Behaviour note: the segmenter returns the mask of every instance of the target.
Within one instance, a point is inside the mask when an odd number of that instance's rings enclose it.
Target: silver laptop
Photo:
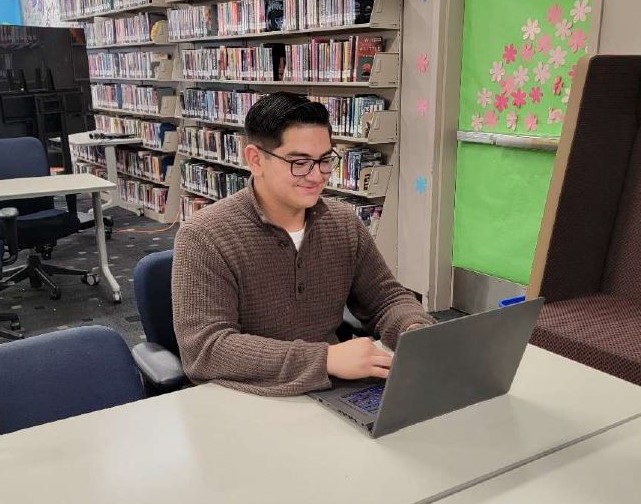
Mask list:
[[[400,336],[388,380],[332,380],[333,386],[331,390],[310,392],[309,396],[365,430],[375,438],[419,422],[445,414],[494,397],[506,394],[509,390],[543,304],[543,298],[533,300],[486,312],[463,317],[407,332]]]

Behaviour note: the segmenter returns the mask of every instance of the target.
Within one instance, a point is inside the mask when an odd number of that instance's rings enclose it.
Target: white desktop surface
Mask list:
[[[443,504],[574,504],[637,504],[641,501],[638,478],[641,474],[641,419],[636,419],[583,442],[454,495],[439,502]]]
[[[641,388],[529,345],[510,394],[402,430],[375,440],[307,397],[269,398],[240,393],[210,384],[22,431],[0,437],[0,502],[15,504],[41,502],[67,504],[212,502],[217,504],[236,503],[414,503],[463,488],[473,482],[510,468],[641,412]]]
[[[20,199],[43,196],[63,195],[81,193],[91,193],[103,191],[116,190],[116,184],[91,174],[68,174],[66,175],[60,175],[44,177],[33,177],[6,179],[0,182],[0,201],[12,199]]]

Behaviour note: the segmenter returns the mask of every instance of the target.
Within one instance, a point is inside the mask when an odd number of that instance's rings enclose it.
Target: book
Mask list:
[[[378,52],[383,51],[383,41],[382,37],[375,37],[359,35],[355,37],[354,46],[354,60],[353,81],[368,81],[371,74],[374,59],[374,55]]]

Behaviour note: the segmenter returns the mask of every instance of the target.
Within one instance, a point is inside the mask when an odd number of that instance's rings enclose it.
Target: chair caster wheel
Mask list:
[[[100,279],[96,274],[90,273],[89,274],[83,275],[81,278],[82,283],[84,283],[90,286],[94,286],[99,284]]]
[[[51,300],[59,300],[61,297],[61,290],[59,289],[55,289],[50,292],[49,296]]]
[[[21,325],[19,321],[15,321],[10,323],[10,329],[14,331],[17,331],[21,329]]]
[[[113,300],[114,304],[120,304],[122,301],[121,293],[120,292],[117,292],[113,293]]]

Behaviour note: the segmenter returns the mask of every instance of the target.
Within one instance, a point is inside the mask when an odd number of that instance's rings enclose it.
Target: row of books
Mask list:
[[[136,118],[121,117],[117,117],[101,114],[96,114],[94,117],[97,131],[103,133],[125,135],[131,135],[135,137],[140,137],[141,129],[141,120]]]
[[[179,98],[181,114],[183,118],[192,118],[213,121],[235,123],[242,124],[246,115],[253,104],[265,94],[249,91],[228,91],[194,88],[188,88],[180,93]]]
[[[383,205],[367,203],[360,199],[355,197],[338,195],[324,195],[325,198],[330,199],[337,200],[349,205],[357,216],[364,224],[372,236],[376,237],[383,210]]]
[[[144,146],[154,149],[162,149],[166,133],[169,132],[176,131],[176,127],[174,124],[165,122],[156,122],[140,121],[140,136]]]
[[[145,150],[116,149],[116,163],[117,171],[137,177],[145,178],[160,183],[164,183],[168,169],[173,166],[174,160],[173,156],[160,154]]]
[[[106,166],[106,158],[104,146],[89,146],[74,144],[70,144],[71,153],[73,158],[79,158],[85,161],[101,165]]]
[[[38,37],[37,35],[32,27],[18,27],[14,26],[0,25],[0,47],[5,48],[17,48],[31,45],[38,42]]]
[[[248,47],[206,47],[181,51],[182,77],[189,80],[209,81],[226,80],[312,82],[366,82],[370,78],[375,53],[383,50],[383,37],[362,36],[358,35],[341,40],[313,38],[310,43],[294,44],[271,43]]]
[[[149,0],[59,0],[60,10],[62,18],[73,18],[85,16],[91,16],[103,14],[115,10],[124,9],[148,5]]]
[[[251,47],[229,47],[225,46],[200,48],[180,51],[181,60],[182,78],[189,80],[207,81],[222,80],[271,81],[283,80],[285,65],[285,44],[262,44]]]
[[[180,220],[184,222],[186,220],[199,210],[214,203],[212,199],[190,195],[185,194],[180,196]]]
[[[149,209],[159,213],[165,213],[168,190],[166,187],[161,187],[135,179],[131,179],[125,175],[119,174],[117,180],[117,185],[120,197],[123,201]]]
[[[181,186],[188,191],[195,192],[218,200],[235,193],[247,186],[249,178],[249,174],[221,170],[201,162],[185,161],[180,165],[181,175]]]
[[[175,91],[173,88],[161,88],[157,87],[132,84],[118,83],[91,84],[91,93],[93,105],[97,107],[114,109],[152,115],[158,115],[160,112],[160,107],[162,98],[168,96],[173,96]]]
[[[383,37],[364,36],[358,35],[356,36],[349,36],[347,40],[341,40],[314,38],[309,43],[285,45],[285,69],[283,80],[296,82],[303,81],[326,82],[365,82],[369,79],[373,65],[374,55],[378,52],[383,51]]]
[[[356,25],[370,22],[373,0],[234,0],[211,5],[198,5],[177,9],[169,9],[168,14],[170,39],[176,41],[193,38],[202,38],[214,36],[227,36],[276,31],[289,31],[316,28]]]
[[[335,188],[353,190],[355,191],[359,189],[359,185],[361,169],[382,164],[382,157],[381,153],[367,148],[360,148],[345,144],[338,144],[335,149],[342,157],[338,167],[332,173],[329,180],[328,185]]]
[[[362,137],[367,135],[367,129],[363,122],[365,114],[386,109],[384,99],[375,95],[358,95],[350,97],[345,97],[319,96],[311,95],[307,97],[311,100],[320,102],[328,109],[333,133],[337,135],[357,137]]]
[[[147,42],[152,40],[152,30],[155,23],[166,19],[160,14],[146,12],[130,16],[113,19],[101,19],[91,23],[85,23],[84,26],[87,44],[87,47],[97,47],[109,45],[142,43]]]
[[[102,178],[107,179],[107,169],[103,167],[95,165],[95,164],[82,161],[76,161],[73,166],[73,172],[76,174],[91,174]]]
[[[243,152],[244,148],[247,144],[247,138],[243,133],[218,130],[205,127],[178,127],[178,148],[179,152],[189,156],[197,157],[205,160],[216,161],[243,166]]]
[[[145,79],[154,79],[158,77],[157,72],[161,62],[172,59],[172,55],[167,53],[147,51],[135,51],[131,52],[121,52],[115,53],[101,52],[88,54],[89,70],[90,77],[99,78],[122,78]]]

